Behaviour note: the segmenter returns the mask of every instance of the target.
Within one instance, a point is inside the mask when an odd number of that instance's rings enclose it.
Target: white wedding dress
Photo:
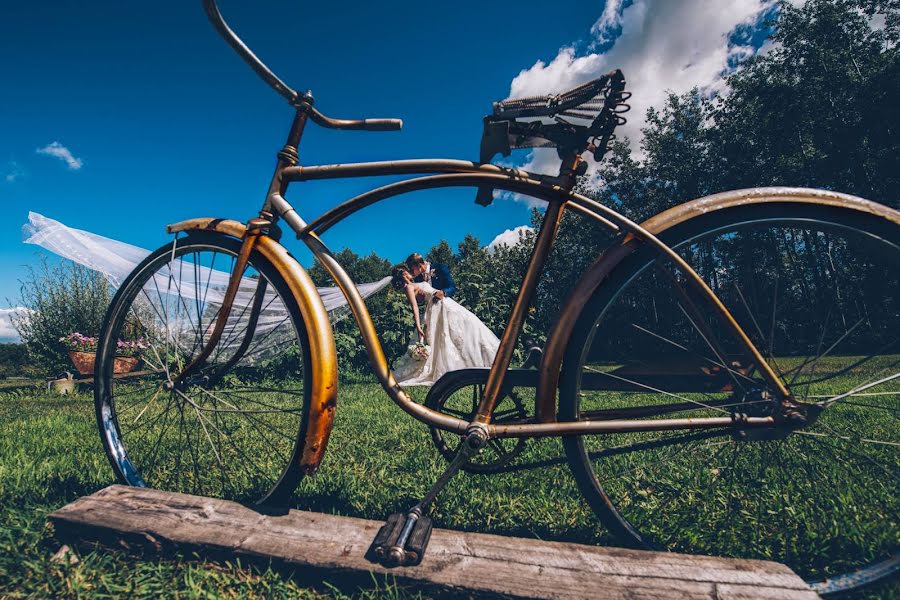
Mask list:
[[[420,362],[405,354],[396,362],[394,374],[399,384],[409,386],[417,385],[432,386],[441,376],[450,371],[468,368],[490,368],[499,347],[499,339],[471,312],[448,296],[433,303],[432,298],[436,290],[427,282],[413,284],[425,294],[425,316],[422,323],[426,334],[426,344],[430,346],[428,358]],[[412,343],[418,341],[418,336],[414,333]]]

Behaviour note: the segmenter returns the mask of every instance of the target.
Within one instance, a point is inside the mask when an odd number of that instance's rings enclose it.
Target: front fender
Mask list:
[[[854,196],[825,190],[785,187],[769,187],[737,190],[710,195],[681,204],[656,215],[641,223],[641,227],[657,237],[665,231],[694,217],[725,209],[756,204],[814,204],[841,208],[870,214],[900,225],[900,212],[883,205]],[[612,270],[638,247],[639,241],[629,233],[621,242],[604,252],[584,273],[564,304],[551,332],[542,357],[537,394],[536,416],[540,422],[556,421],[556,400],[563,360],[571,337],[584,307]]]
[[[301,468],[307,473],[313,473],[318,467],[324,455],[333,424],[338,388],[337,358],[332,329],[328,314],[314,284],[305,269],[288,253],[286,249],[271,237],[262,235],[256,243],[255,249],[274,266],[285,281],[296,300],[307,332],[311,362],[308,366],[310,382],[310,403],[303,439],[302,451],[298,454]],[[238,221],[212,218],[195,218],[166,226],[169,233],[196,231],[210,231],[242,239],[246,232],[246,226]]]

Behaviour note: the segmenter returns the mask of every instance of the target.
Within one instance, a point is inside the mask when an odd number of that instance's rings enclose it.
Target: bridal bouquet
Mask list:
[[[408,353],[411,358],[419,362],[425,361],[428,357],[430,353],[430,347],[426,344],[422,342],[417,342],[408,347]]]

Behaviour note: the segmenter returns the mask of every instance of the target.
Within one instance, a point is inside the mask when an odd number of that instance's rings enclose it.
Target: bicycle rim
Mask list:
[[[783,561],[823,593],[842,592],[889,576],[897,572],[898,523],[897,480],[900,473],[900,437],[897,426],[900,392],[900,233],[895,225],[871,216],[833,208],[779,205],[730,208],[685,222],[660,236],[690,263],[723,301],[797,399],[822,410],[813,423],[792,432],[659,432],[577,437],[565,440],[566,451],[581,490],[603,522],[629,546]],[[673,292],[684,278],[641,250],[622,263],[586,307],[567,356],[561,393],[560,419],[611,418],[623,409],[639,417],[769,416],[777,410],[758,372],[731,334],[696,294]]]
[[[124,282],[110,307],[99,349],[95,401],[101,437],[119,481],[127,484],[260,503],[285,503],[302,476],[298,461],[309,407],[309,384],[305,369],[309,362],[306,332],[294,299],[276,269],[260,255],[253,253],[221,338],[207,361],[180,385],[172,386],[178,375],[203,348],[216,321],[241,242],[224,236],[199,234],[184,238],[153,253]],[[131,373],[115,374],[117,348],[125,341],[143,340],[139,366]]]

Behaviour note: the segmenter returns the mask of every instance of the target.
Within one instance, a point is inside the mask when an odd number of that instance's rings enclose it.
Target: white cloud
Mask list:
[[[12,317],[23,312],[27,313],[29,309],[22,307],[14,308],[0,308],[0,342],[7,343],[20,341],[19,335],[12,324]]]
[[[623,0],[606,0],[602,15],[592,27],[591,31],[595,38],[598,44],[603,44],[612,41],[612,37],[616,28],[621,24],[621,20]]]
[[[612,35],[621,27],[621,34],[608,49],[580,54],[573,46],[564,46],[550,62],[538,61],[530,68],[522,70],[511,82],[509,98],[562,92],[617,68],[623,71],[627,79],[626,89],[634,93],[629,103],[633,109],[626,115],[628,123],[617,130],[619,137],[627,136],[637,151],[647,108],[662,106],[668,93],[682,94],[695,87],[707,92],[722,91],[730,60],[752,54],[755,50],[751,47],[734,44],[730,39],[732,33],[741,26],[753,26],[774,6],[774,0],[733,0],[726,4],[718,0],[637,0],[623,9],[621,0],[608,0],[601,16],[591,29],[595,46],[609,42]],[[554,173],[559,163],[554,150],[535,150],[530,155],[526,169]]]
[[[4,169],[2,173],[3,180],[7,183],[14,183],[25,175],[25,171],[20,167],[16,161],[9,161]]]
[[[54,157],[63,160],[67,165],[70,170],[78,170],[82,168],[83,162],[81,158],[76,158],[68,148],[64,146],[57,140],[46,146],[36,150],[37,153]]]
[[[557,175],[560,162],[556,150],[552,148],[536,148],[529,151],[525,164],[517,165],[515,160],[508,158],[501,158],[496,164],[511,166],[538,174]],[[513,200],[524,204],[530,209],[536,208],[542,210],[546,208],[547,202],[533,197],[514,192],[494,190],[494,199]]]
[[[493,253],[498,246],[505,245],[510,247],[516,245],[524,234],[529,231],[533,231],[533,228],[527,225],[522,225],[512,229],[508,229],[496,236],[486,247],[489,253]]]

